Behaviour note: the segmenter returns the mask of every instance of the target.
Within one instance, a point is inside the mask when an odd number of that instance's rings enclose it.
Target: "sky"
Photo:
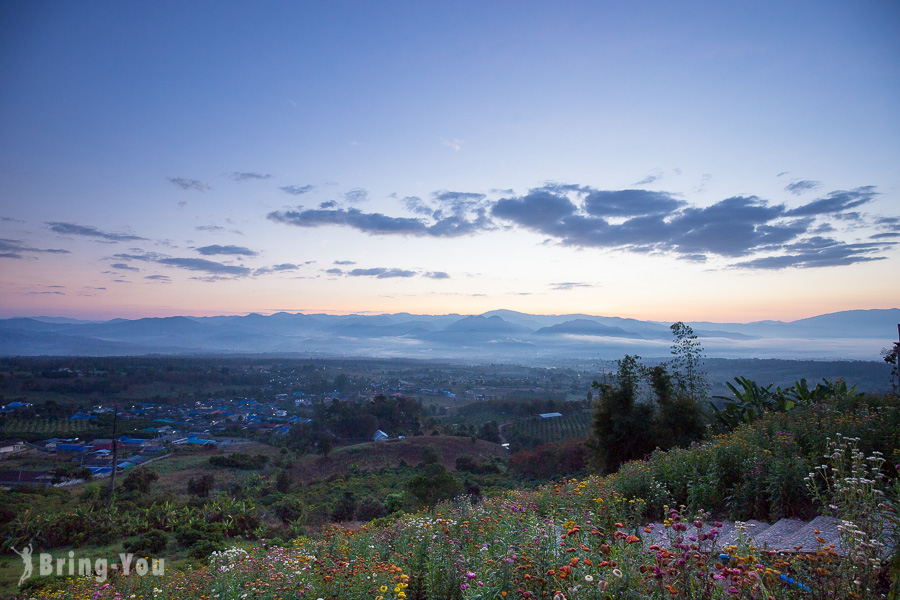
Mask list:
[[[767,2],[264,2],[55,2],[11,0],[0,4],[0,317],[44,315],[91,319],[288,312],[474,314],[502,308],[537,314],[581,313],[670,321],[786,321],[842,310],[898,307],[900,294],[900,5],[892,0]]]

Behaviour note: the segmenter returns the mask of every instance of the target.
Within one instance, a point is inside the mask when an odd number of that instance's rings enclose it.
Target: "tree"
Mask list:
[[[201,498],[207,497],[215,484],[215,477],[211,474],[205,474],[197,478],[190,478],[187,484],[187,489],[188,493],[193,494]]]
[[[320,456],[327,457],[333,448],[334,444],[334,440],[332,436],[326,432],[322,432],[317,439],[317,452]]]
[[[123,480],[123,489],[128,492],[138,492],[144,494],[148,494],[152,483],[156,481],[159,477],[157,473],[146,468],[139,467],[130,470]]]
[[[704,432],[704,418],[699,404],[682,390],[663,363],[649,368],[638,362],[641,357],[626,355],[618,364],[619,369],[610,382],[594,382],[593,387],[599,391],[594,409],[592,427],[593,439],[589,445],[593,448],[595,461],[601,471],[612,472],[626,461],[640,458],[657,448],[666,449],[679,445],[686,445],[701,438]]]
[[[895,342],[891,348],[882,349],[881,354],[884,361],[887,364],[891,366],[890,380],[893,392],[896,394],[898,391],[898,383],[900,383],[900,342]],[[898,336],[900,336],[900,324],[898,324]]]
[[[671,349],[674,358],[671,362],[672,368],[672,373],[679,391],[696,402],[700,402],[708,395],[708,385],[706,373],[702,370],[703,348],[691,327],[679,321],[670,326],[674,339]]]
[[[593,382],[592,386],[598,390],[598,399],[594,410],[592,427],[594,436],[594,448],[596,461],[601,471],[610,472],[614,471],[625,461],[639,457],[651,450],[647,438],[648,429],[647,424],[652,420],[653,406],[645,403],[637,404],[636,399],[643,367],[639,362],[640,356],[627,355],[617,362],[619,368],[612,383]]]
[[[420,467],[419,472],[408,481],[407,490],[422,506],[431,506],[441,500],[451,499],[461,492],[462,486],[456,478],[439,463],[432,463]]]

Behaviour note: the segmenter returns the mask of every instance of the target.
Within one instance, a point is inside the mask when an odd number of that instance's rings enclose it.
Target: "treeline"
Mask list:
[[[321,454],[327,454],[335,440],[371,440],[376,431],[381,430],[393,437],[401,435],[422,435],[420,419],[423,411],[422,403],[417,399],[402,397],[378,395],[374,399],[363,402],[350,402],[338,400],[325,401],[314,406],[311,422],[304,422],[296,424],[289,430],[286,441],[287,447],[302,452],[310,452],[315,448]]]

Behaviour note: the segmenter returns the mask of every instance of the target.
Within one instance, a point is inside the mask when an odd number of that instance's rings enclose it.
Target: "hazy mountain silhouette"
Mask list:
[[[269,316],[254,314],[239,316],[142,318],[91,322],[56,317],[14,318],[0,320],[0,355],[81,355],[258,353],[313,356],[392,357],[539,362],[555,359],[616,359],[627,353],[650,357],[668,357],[672,340],[669,323],[579,314],[559,315],[535,315],[498,309],[479,315],[416,315],[405,313],[378,315],[342,315],[277,313]],[[842,311],[791,322],[763,321],[751,323],[690,322],[709,357],[728,357],[879,360],[879,351],[896,340],[900,309]]]

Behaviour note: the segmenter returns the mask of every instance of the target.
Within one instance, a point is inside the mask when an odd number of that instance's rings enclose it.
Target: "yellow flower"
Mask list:
[[[379,592],[384,593],[388,591],[388,587],[383,585],[379,588]]]

